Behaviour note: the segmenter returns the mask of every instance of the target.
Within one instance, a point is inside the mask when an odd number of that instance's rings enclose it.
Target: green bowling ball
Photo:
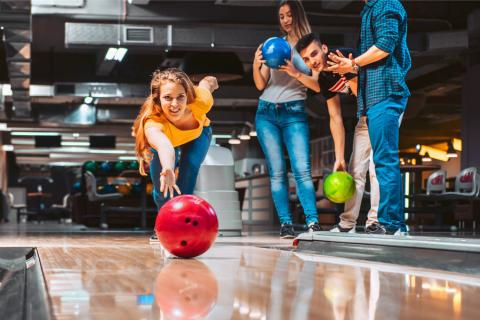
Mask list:
[[[129,165],[129,169],[132,170],[138,170],[139,168],[139,163],[136,161],[131,161]]]
[[[324,182],[324,193],[327,198],[331,201],[335,203],[344,203],[352,197],[355,192],[355,183],[352,176],[348,173],[343,171],[337,171],[327,176]]]
[[[117,162],[116,162],[114,167],[116,172],[120,173],[126,170],[127,168],[127,164],[123,161],[119,161]]]
[[[95,174],[95,173],[97,169],[97,165],[95,161],[87,161],[84,165],[85,170],[90,172],[94,174]]]

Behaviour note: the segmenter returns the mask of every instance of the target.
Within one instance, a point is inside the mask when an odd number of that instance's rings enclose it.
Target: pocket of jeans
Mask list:
[[[259,100],[257,108],[257,113],[266,113],[267,107],[267,103],[261,100]]]

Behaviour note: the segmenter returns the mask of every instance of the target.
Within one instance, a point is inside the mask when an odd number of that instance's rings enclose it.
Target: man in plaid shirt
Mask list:
[[[367,116],[369,133],[373,151],[373,157],[380,188],[380,201],[378,213],[379,223],[371,226],[367,233],[388,234],[402,234],[406,229],[404,218],[403,196],[398,153],[399,125],[402,115],[405,110],[410,93],[405,81],[405,77],[411,66],[411,60],[406,40],[407,34],[407,17],[406,12],[399,0],[365,0],[365,5],[361,14],[362,20],[359,50],[360,56],[354,59],[340,55],[331,55],[330,59],[334,61],[329,69],[334,72],[342,74],[353,72],[358,72],[358,109],[361,114]]]

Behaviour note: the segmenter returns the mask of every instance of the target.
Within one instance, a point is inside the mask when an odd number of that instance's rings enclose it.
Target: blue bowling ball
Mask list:
[[[262,54],[263,58],[266,62],[267,66],[271,68],[276,69],[285,64],[285,60],[291,60],[291,48],[288,42],[282,38],[277,37],[268,38],[264,43],[262,47]]]
[[[74,183],[72,187],[72,189],[73,193],[77,193],[81,191],[81,183],[82,182],[78,181]]]
[[[101,193],[104,194],[115,193],[117,192],[115,186],[111,184],[107,184],[105,185],[104,185],[102,190]]]
[[[113,164],[107,161],[103,162],[102,162],[100,166],[100,170],[104,173],[106,174],[113,170]]]

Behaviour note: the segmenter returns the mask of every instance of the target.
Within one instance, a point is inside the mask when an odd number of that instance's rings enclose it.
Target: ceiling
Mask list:
[[[136,0],[38,0],[26,1],[0,1],[0,22],[3,27],[2,32],[17,28],[31,27],[31,72],[29,76],[31,109],[27,117],[12,117],[13,97],[4,91],[4,112],[0,112],[9,127],[29,131],[43,127],[47,130],[52,127],[67,132],[103,133],[106,128],[124,142],[133,142],[129,132],[130,125],[148,89],[150,75],[154,69],[183,65],[187,54],[198,55],[208,52],[212,57],[220,52],[235,52],[243,67],[243,75],[240,79],[221,83],[221,87],[215,95],[216,105],[210,116],[217,134],[228,134],[245,126],[246,121],[253,122],[259,92],[254,88],[251,73],[251,61],[257,44],[267,37],[278,33],[275,1],[224,0],[196,1]],[[467,21],[469,14],[480,7],[480,1],[403,1],[409,16],[409,45],[412,51],[413,67],[407,79],[412,94],[401,130],[401,148],[411,147],[418,143],[429,144],[460,136],[460,112],[462,81],[466,66],[465,59],[468,49]],[[303,1],[311,26],[332,46],[354,46],[358,38],[359,14],[363,6],[363,1]],[[74,125],[63,122],[57,115],[67,114],[81,104],[88,93],[97,97],[96,113],[103,114],[94,125]],[[310,97],[308,103],[313,138],[328,134],[328,114],[320,97]],[[124,41],[122,34],[135,27],[152,28],[152,41],[147,43]],[[11,84],[9,59],[8,44],[0,45],[0,83]],[[118,46],[129,48],[122,62],[106,62],[104,58],[109,47]],[[343,112],[346,120],[355,118],[355,101],[349,97],[343,97]],[[227,69],[229,61],[218,58],[218,67]],[[106,28],[115,31],[109,36]],[[131,145],[126,144],[124,150],[131,149]]]

